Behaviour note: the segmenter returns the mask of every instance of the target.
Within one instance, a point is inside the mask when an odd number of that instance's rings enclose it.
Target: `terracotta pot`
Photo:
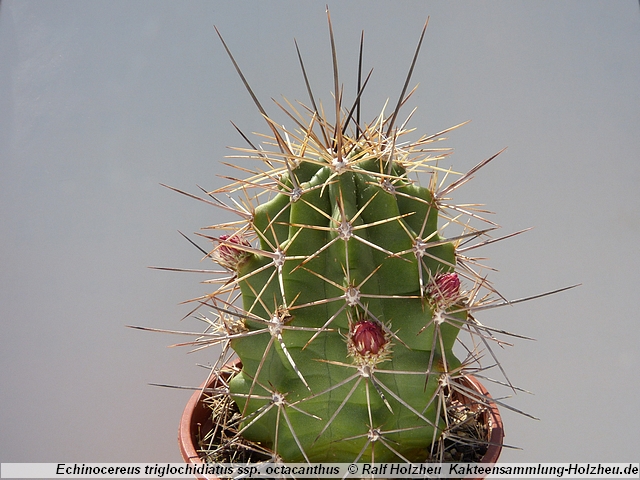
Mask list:
[[[186,463],[199,464],[203,463],[197,452],[197,439],[199,431],[206,432],[213,427],[210,412],[210,408],[201,401],[202,390],[198,389],[191,397],[186,406],[181,419],[178,435],[178,441],[182,457]],[[490,433],[488,449],[480,463],[497,463],[501,452],[504,434],[502,420],[496,404],[491,402],[488,410],[484,415],[484,419],[488,424]],[[476,391],[484,397],[491,398],[484,386],[474,376],[469,376],[462,382],[466,382],[466,386]],[[203,384],[201,388],[210,388],[214,387],[219,378],[212,376],[209,381]],[[219,477],[196,476],[209,480],[217,480]],[[240,365],[239,359],[230,365]]]
[[[202,389],[198,389],[193,394],[186,405],[181,418],[178,434],[178,441],[182,457],[185,462],[196,464],[202,462],[197,452],[198,438],[199,431],[205,432],[211,429],[213,425],[211,417],[211,409],[201,401],[202,393]],[[207,388],[213,387],[218,380],[218,377],[212,376],[209,380],[200,387]]]
[[[488,410],[484,415],[484,421],[488,424],[489,432],[489,443],[488,448],[483,457],[480,463],[497,463],[499,457],[501,453],[504,435],[503,425],[500,413],[496,404],[492,400],[488,406]],[[469,387],[476,391],[484,397],[491,399],[491,396],[482,383],[476,378],[472,376],[467,376],[463,382],[467,382]]]

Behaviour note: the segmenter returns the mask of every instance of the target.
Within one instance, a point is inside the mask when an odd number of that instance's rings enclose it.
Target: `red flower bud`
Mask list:
[[[249,253],[239,248],[235,248],[229,244],[240,245],[246,247],[251,247],[251,244],[241,235],[235,234],[231,235],[222,235],[218,238],[222,241],[212,255],[215,261],[229,270],[236,271],[239,265],[249,254]]]
[[[356,352],[361,355],[371,354],[376,355],[385,347],[388,342],[383,329],[378,323],[367,320],[361,320],[354,324],[351,331],[351,338],[352,344]]]
[[[444,305],[449,305],[457,301],[460,295],[460,280],[457,274],[453,272],[449,273],[438,275],[435,279],[427,288],[427,293],[433,298],[436,303]]]

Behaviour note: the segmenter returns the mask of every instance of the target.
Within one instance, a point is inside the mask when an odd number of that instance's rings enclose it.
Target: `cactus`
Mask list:
[[[478,322],[473,313],[507,303],[479,272],[482,267],[467,252],[492,241],[487,234],[496,227],[477,206],[455,206],[447,197],[496,155],[445,185],[456,173],[439,165],[451,152],[435,145],[450,129],[413,140],[404,139],[413,131],[399,123],[399,112],[411,93],[406,92],[424,34],[424,29],[396,107],[389,116],[383,112],[370,123],[360,122],[360,103],[365,84],[358,81],[357,95],[352,108],[344,108],[338,79],[336,52],[329,18],[335,85],[335,118],[329,118],[317,106],[301,59],[301,67],[310,96],[310,106],[282,108],[296,128],[289,130],[272,120],[255,96],[223,39],[219,37],[272,133],[262,147],[256,147],[243,135],[250,147],[240,149],[246,157],[261,162],[261,167],[238,167],[249,175],[211,193],[206,201],[239,215],[239,221],[209,227],[225,234],[203,235],[214,243],[207,255],[225,269],[216,291],[196,300],[215,314],[213,321],[202,317],[211,328],[191,345],[224,347],[216,372],[234,351],[242,365],[220,392],[235,401],[237,413],[229,443],[248,442],[274,459],[291,462],[422,461],[441,458],[443,442],[452,436],[446,402],[453,391],[471,394],[457,379],[478,370],[481,350],[491,351],[495,331]],[[430,178],[426,186],[419,185],[418,174]],[[485,222],[486,229],[471,226],[475,221]],[[444,226],[458,230],[447,237]],[[232,199],[227,204],[218,199],[222,194]],[[471,395],[475,402],[482,403],[487,399]]]

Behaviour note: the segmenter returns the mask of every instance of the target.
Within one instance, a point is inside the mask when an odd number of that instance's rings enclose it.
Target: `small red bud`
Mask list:
[[[457,274],[453,272],[449,273],[438,275],[432,283],[427,287],[427,291],[437,303],[448,305],[457,301],[460,294],[460,280]]]
[[[375,355],[379,353],[385,346],[388,343],[382,328],[378,323],[367,320],[363,320],[355,323],[352,328],[351,335],[352,344],[356,351],[361,355],[371,354]]]
[[[220,243],[220,244],[213,254],[213,258],[221,265],[229,270],[236,271],[239,264],[249,255],[246,251],[236,248],[228,244],[230,243],[247,247],[251,247],[251,244],[242,235],[234,234],[232,235],[220,235],[219,240],[229,243]]]

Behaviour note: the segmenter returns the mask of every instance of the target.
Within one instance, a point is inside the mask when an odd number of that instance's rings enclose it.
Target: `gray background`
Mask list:
[[[179,236],[227,218],[222,212],[162,188],[160,182],[197,193],[197,184],[213,189],[223,183],[216,175],[230,173],[220,165],[230,145],[244,145],[228,120],[248,131],[268,131],[239,81],[213,30],[217,24],[268,112],[277,112],[269,97],[307,100],[292,41],[295,36],[305,57],[316,95],[331,105],[330,61],[324,2],[299,1],[227,2],[44,2],[4,0],[0,12],[0,311],[3,329],[0,338],[0,460],[4,462],[180,462],[176,441],[177,423],[190,392],[148,386],[150,382],[196,386],[206,375],[197,365],[215,360],[214,351],[190,355],[185,350],[164,348],[180,338],[126,329],[127,324],[199,330],[196,320],[179,320],[189,309],[178,302],[208,291],[199,275],[150,271],[150,265],[200,268],[200,253]],[[485,202],[507,233],[533,225],[533,231],[484,250],[499,272],[490,276],[504,296],[515,298],[581,282],[580,288],[550,298],[484,313],[480,321],[538,338],[498,353],[513,382],[536,395],[516,395],[511,404],[541,418],[539,422],[504,411],[507,443],[523,449],[503,451],[504,462],[638,462],[639,327],[638,323],[640,96],[640,12],[637,1],[565,2],[334,2],[330,5],[347,99],[353,99],[359,31],[365,30],[365,67],[376,67],[364,99],[366,119],[377,113],[387,98],[396,101],[425,18],[431,16],[423,51],[413,77],[421,86],[410,103],[419,107],[411,125],[430,134],[468,119],[473,122],[449,135],[453,166],[463,171],[508,145],[508,150],[455,195],[456,202]]]

